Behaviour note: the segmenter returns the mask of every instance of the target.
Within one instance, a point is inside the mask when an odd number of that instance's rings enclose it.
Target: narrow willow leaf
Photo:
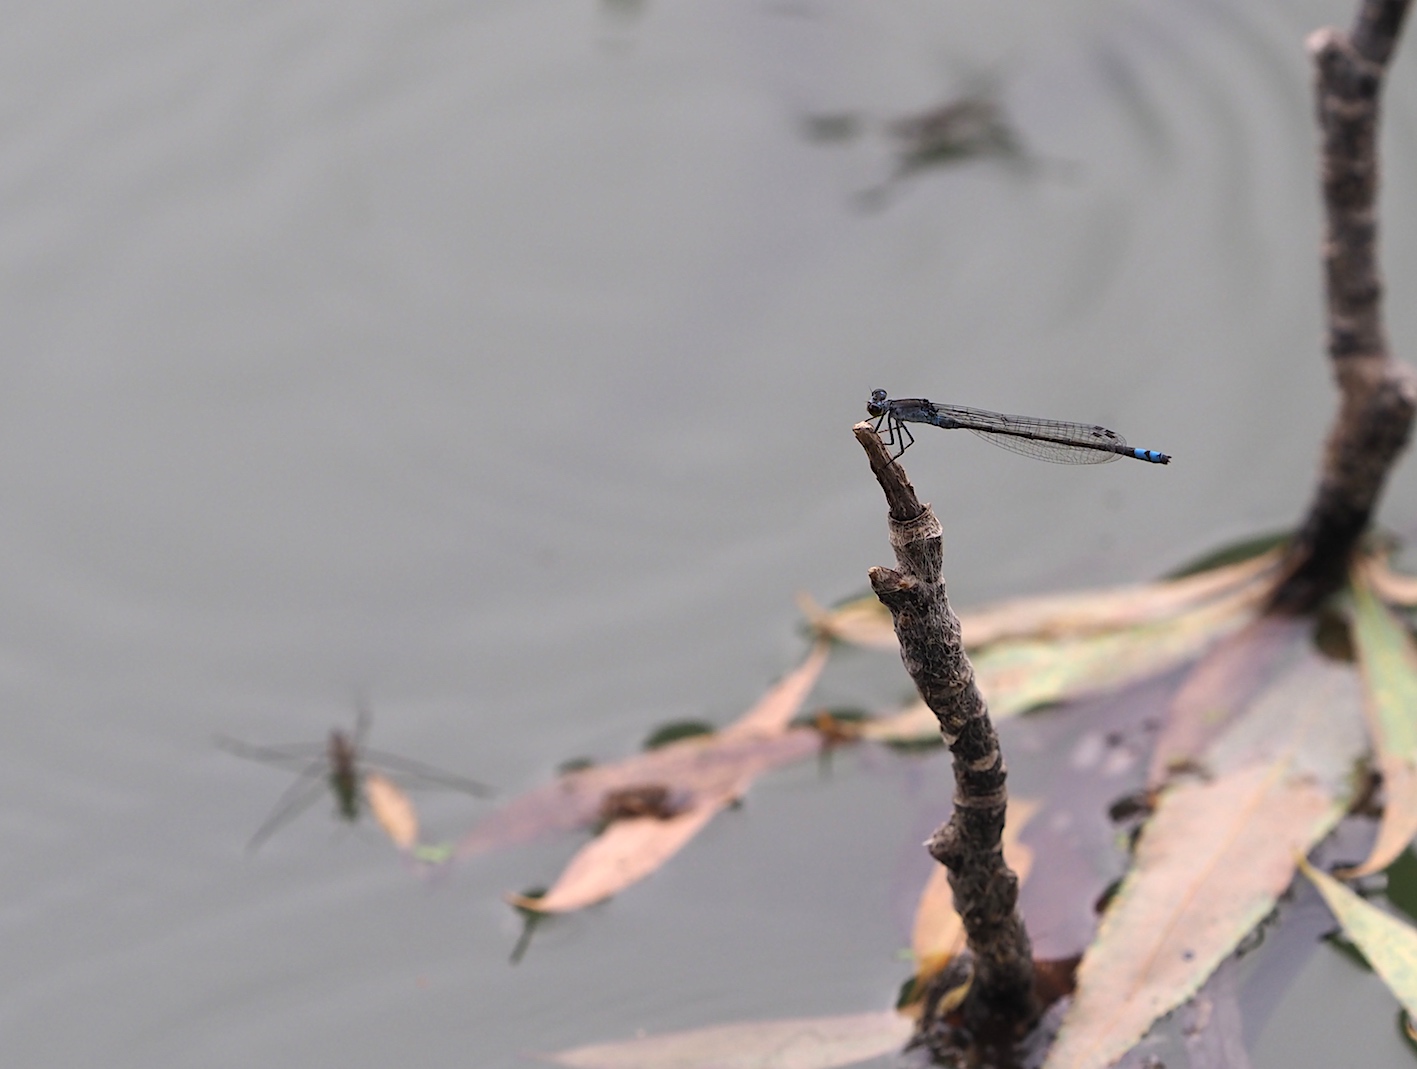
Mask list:
[[[1298,866],[1317,888],[1349,939],[1363,954],[1411,1018],[1417,1019],[1417,930],[1408,923],[1380,909],[1361,898],[1335,879],[1317,870],[1301,858]]]
[[[1408,575],[1392,571],[1386,558],[1369,558],[1364,570],[1366,580],[1377,596],[1387,603],[1407,607],[1417,606],[1417,576]]]
[[[369,771],[364,774],[364,789],[365,797],[373,816],[394,844],[402,850],[412,851],[418,842],[418,820],[415,808],[407,795],[390,780],[377,772]]]
[[[1046,1064],[1047,1069],[1102,1069],[1131,1048],[1158,1018],[1185,1002],[1273,905],[1294,875],[1295,859],[1330,831],[1345,810],[1354,790],[1353,768],[1364,749],[1358,683],[1352,666],[1311,653],[1291,665],[1249,704],[1202,756],[1215,778],[1205,783],[1183,782],[1164,791],[1139,841],[1133,863],[1079,968],[1077,995]]]
[[[609,794],[647,785],[664,785],[689,798],[711,796],[736,786],[745,775],[751,778],[769,770],[819,754],[822,737],[812,728],[797,728],[777,736],[724,739],[721,734],[692,738],[617,762],[589,767],[559,777],[548,784],[513,799],[472,828],[457,845],[457,857],[466,858],[489,850],[531,841],[547,834],[592,827],[600,820],[603,800]]]
[[[1407,628],[1379,601],[1370,582],[1371,568],[1356,568],[1352,586],[1354,635],[1365,691],[1365,711],[1377,765],[1383,776],[1385,804],[1377,838],[1367,860],[1342,875],[1352,877],[1379,871],[1391,864],[1417,835],[1417,649]]]
[[[1199,661],[1173,699],[1154,749],[1147,783],[1157,787],[1164,783],[1173,768],[1184,767],[1201,759],[1209,745],[1269,687],[1309,653],[1312,624],[1306,617],[1261,616],[1225,641],[1215,645]]]
[[[830,644],[818,640],[801,665],[783,677],[767,691],[759,701],[741,717],[718,732],[719,738],[730,741],[744,738],[776,736],[785,732],[819,679],[826,662]]]
[[[1135,628],[1167,620],[1212,601],[1252,587],[1261,588],[1279,560],[1277,552],[1270,552],[1235,564],[1173,580],[1078,593],[1010,601],[964,613],[960,619],[966,647],[979,648],[1007,639],[1076,637]]]
[[[835,1069],[900,1051],[914,1029],[912,1023],[899,1013],[889,1012],[837,1017],[797,1019],[733,1024],[583,1047],[545,1056],[549,1062],[575,1069]]]
[[[1160,623],[1080,638],[997,642],[972,657],[977,683],[988,703],[991,716],[1000,720],[1032,708],[1114,689],[1169,670],[1197,656],[1220,639],[1247,624],[1263,589],[1245,590]],[[898,714],[863,725],[862,737],[884,741],[911,741],[935,736],[939,730],[933,714],[921,701]]]
[[[970,651],[1008,640],[1049,640],[1085,637],[1157,623],[1200,607],[1212,600],[1253,587],[1260,591],[1278,561],[1277,550],[1223,567],[1174,580],[1012,600],[968,610],[960,614],[963,643]],[[835,640],[871,648],[893,648],[897,646],[890,614],[874,596],[863,597],[826,611],[803,594],[798,601],[816,634]]]
[[[1341,812],[1326,792],[1307,780],[1293,780],[1282,766],[1243,769],[1210,783],[1181,785],[1164,794],[1140,841],[1134,865],[1108,909],[1096,938],[1080,964],[1075,998],[1044,1069],[1101,1069],[1110,1065],[1135,1045],[1158,1019],[1191,997],[1246,933],[1267,914],[1292,878],[1296,855],[1330,830]]]
[[[547,785],[514,798],[474,826],[459,843],[455,854],[462,859],[490,850],[530,841],[543,835],[593,826],[600,819],[602,803],[608,794],[651,785],[663,785],[693,801],[743,789],[756,776],[768,770],[819,753],[822,738],[814,729],[789,727],[819,677],[828,654],[826,643],[817,643],[802,664],[779,680],[737,721],[711,735],[689,737],[614,763],[577,767]]]
[[[655,871],[692,839],[718,812],[738,797],[732,791],[720,795],[702,798],[687,809],[669,818],[641,817],[613,821],[602,833],[587,844],[573,857],[555,883],[544,895],[534,898],[509,896],[508,900],[520,908],[548,913],[562,913],[577,910],[611,897]]]

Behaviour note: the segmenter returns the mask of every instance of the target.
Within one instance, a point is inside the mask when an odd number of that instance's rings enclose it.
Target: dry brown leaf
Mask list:
[[[416,811],[411,801],[405,793],[386,777],[375,771],[365,771],[363,783],[365,798],[374,817],[395,845],[404,850],[412,850],[417,845],[419,829]]]
[[[923,991],[925,983],[939,972],[964,948],[966,940],[961,920],[953,905],[953,896],[944,866],[936,865],[932,870],[916,910],[911,943],[916,963],[916,991]],[[1032,867],[1033,850],[1020,841],[1020,834],[1041,806],[1036,800],[1010,799],[1003,837],[1004,860],[1017,875],[1020,885],[1026,880]]]
[[[507,896],[511,903],[525,909],[548,913],[570,912],[604,900],[616,894],[650,874],[676,853],[723,808],[735,800],[736,792],[726,792],[718,795],[702,798],[688,808],[669,818],[644,817],[616,820],[572,858],[553,886],[541,897]]]

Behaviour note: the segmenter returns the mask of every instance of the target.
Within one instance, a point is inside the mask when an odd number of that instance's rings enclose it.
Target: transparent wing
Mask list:
[[[1002,448],[1037,459],[1063,464],[1101,464],[1118,459],[1128,447],[1122,435],[1100,426],[997,413],[960,406],[938,405],[938,409],[957,425]]]

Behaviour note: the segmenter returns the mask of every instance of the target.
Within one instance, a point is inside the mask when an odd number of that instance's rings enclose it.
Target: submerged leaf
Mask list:
[[[364,787],[365,797],[373,816],[396,846],[404,850],[413,850],[418,841],[418,821],[415,808],[407,795],[390,780],[377,772],[369,771],[364,774]]]
[[[1301,858],[1298,866],[1317,888],[1350,941],[1357,947],[1401,1004],[1410,1018],[1417,1017],[1417,928],[1367,902],[1335,879],[1313,868],[1308,861]]]
[[[1354,613],[1354,634],[1365,690],[1365,712],[1377,767],[1382,772],[1385,800],[1378,836],[1366,861],[1342,874],[1348,878],[1383,870],[1397,858],[1417,834],[1417,649],[1407,628],[1378,600],[1369,580],[1371,568],[1357,568],[1352,586]]]
[[[836,1017],[810,1018],[733,1024],[577,1048],[546,1056],[548,1061],[574,1069],[835,1069],[899,1051],[910,1037],[913,1027],[907,1018],[891,1011]]]
[[[1351,799],[1353,765],[1364,750],[1355,674],[1349,664],[1328,661],[1311,651],[1261,692],[1204,752],[1201,763],[1216,778],[1204,783],[1183,782],[1164,791],[1138,843],[1134,864],[1111,903],[1079,970],[1077,995],[1046,1064],[1049,1069],[1102,1069],[1131,1048],[1157,1020],[1192,996],[1220,962],[1271,908],[1294,874],[1295,859],[1331,830]]]

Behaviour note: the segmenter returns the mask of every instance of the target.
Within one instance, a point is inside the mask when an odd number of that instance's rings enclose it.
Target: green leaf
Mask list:
[[[1410,1017],[1417,1017],[1417,929],[1362,899],[1334,878],[1315,869],[1306,861],[1301,859],[1298,866],[1314,884],[1353,944],[1358,947]]]
[[[1362,567],[1353,574],[1353,633],[1365,690],[1365,711],[1376,764],[1383,775],[1385,806],[1377,837],[1368,859],[1345,875],[1363,875],[1384,869],[1397,858],[1417,834],[1417,649],[1408,630],[1375,595]]]

